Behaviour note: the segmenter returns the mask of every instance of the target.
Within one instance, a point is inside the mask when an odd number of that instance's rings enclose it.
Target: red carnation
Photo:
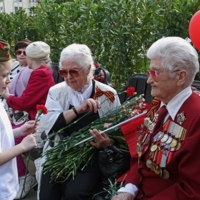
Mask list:
[[[97,69],[99,67],[98,63],[94,62],[94,65]]]
[[[37,109],[39,115],[43,114],[47,114],[48,113],[48,109],[43,105],[36,105],[36,109]]]
[[[130,88],[129,86],[126,90],[127,95],[130,97],[132,97],[134,95],[135,89],[135,88],[130,86]]]
[[[3,49],[4,49],[4,45],[0,43],[0,48]]]

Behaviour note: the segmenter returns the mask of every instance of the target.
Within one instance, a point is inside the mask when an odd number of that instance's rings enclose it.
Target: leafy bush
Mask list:
[[[30,15],[27,15],[24,10],[20,10],[15,14],[10,14],[0,13],[1,22],[0,29],[0,33],[1,37],[9,41],[12,46],[18,41],[26,37],[33,41],[38,40],[44,41],[50,45],[52,50],[51,57],[54,62],[58,62],[60,53],[63,48],[72,43],[85,43],[90,47],[96,59],[100,62],[102,66],[110,71],[112,78],[112,84],[117,88],[122,87],[133,73],[145,72],[149,63],[145,54],[150,45],[156,40],[164,36],[179,36],[184,38],[188,37],[188,29],[189,21],[194,13],[200,9],[200,5],[199,0],[116,0],[101,0],[97,1],[87,0],[76,0],[72,2],[67,2],[59,1],[59,5],[55,0],[44,0],[36,6],[30,9]]]

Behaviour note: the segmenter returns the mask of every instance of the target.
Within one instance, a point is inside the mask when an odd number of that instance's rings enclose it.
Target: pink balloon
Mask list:
[[[194,46],[200,51],[200,11],[197,11],[193,16],[190,21],[189,26],[189,32],[190,38]]]

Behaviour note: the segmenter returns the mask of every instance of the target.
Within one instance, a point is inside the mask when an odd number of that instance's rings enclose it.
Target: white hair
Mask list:
[[[83,68],[85,71],[91,67],[90,70],[90,75],[92,75],[95,69],[93,62],[92,54],[91,51],[87,45],[83,44],[71,44],[62,50],[60,57],[59,68],[62,68],[62,61],[68,61],[75,62],[78,66]]]
[[[158,40],[154,43],[152,44],[147,53],[147,57],[150,59],[160,59],[160,63],[162,67],[171,71],[180,70],[186,70],[188,74],[186,82],[186,86],[187,86],[191,85],[194,79],[196,74],[199,70],[199,66],[198,57],[197,51],[192,47],[192,45],[185,40],[179,37],[165,37]]]

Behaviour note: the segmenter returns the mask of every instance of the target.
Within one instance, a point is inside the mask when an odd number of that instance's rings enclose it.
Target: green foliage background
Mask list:
[[[156,40],[164,36],[179,36],[184,38],[188,37],[188,30],[189,22],[194,13],[200,10],[200,4],[199,0],[100,0],[96,1],[88,0],[78,0],[62,3],[64,1],[46,0],[42,0],[37,6],[30,9],[30,15],[27,15],[24,10],[20,10],[16,13],[8,14],[0,13],[0,37],[9,41],[12,46],[18,41],[27,37],[33,41],[39,40],[44,41],[50,45],[52,50],[51,57],[54,62],[58,62],[60,53],[63,48],[72,43],[85,43],[90,47],[95,57],[101,64],[104,67],[110,71],[113,85],[117,88],[122,87],[133,73],[145,72],[148,66],[148,61],[145,56],[148,47]]]

